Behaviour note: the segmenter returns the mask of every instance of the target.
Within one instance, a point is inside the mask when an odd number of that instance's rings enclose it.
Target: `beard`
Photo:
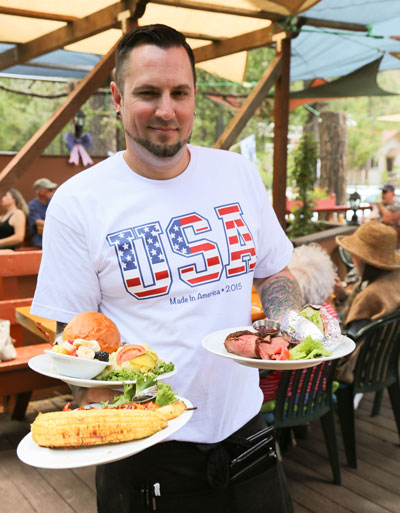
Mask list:
[[[147,139],[136,137],[131,134],[126,130],[125,131],[128,137],[147,150],[155,156],[161,158],[169,158],[175,156],[184,146],[190,142],[190,136],[185,140],[180,140],[173,144],[161,143],[155,143]]]

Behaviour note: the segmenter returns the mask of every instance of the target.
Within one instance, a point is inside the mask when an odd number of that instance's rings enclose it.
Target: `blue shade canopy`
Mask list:
[[[292,41],[291,81],[344,76],[381,57],[379,71],[400,68],[400,43],[400,0],[321,0],[317,3],[310,1],[302,5],[314,5],[298,15],[303,24],[297,36]],[[95,47],[93,53],[84,53],[62,49],[56,50],[32,59],[25,63],[9,67],[0,71],[0,76],[14,75],[19,76],[23,75],[38,78],[51,77],[82,79],[98,61],[104,51],[96,51]],[[255,30],[258,26],[251,23],[263,23],[268,25],[266,18],[256,18],[257,9],[272,11],[275,4],[281,4],[274,13],[284,17],[277,23],[287,28],[295,21],[294,17],[285,17],[291,12],[289,7],[295,3],[287,1],[288,9],[284,10],[282,6],[286,1],[240,0],[231,3],[224,0],[215,0],[215,6],[225,6],[225,9],[250,8],[256,9],[254,17],[235,16],[227,15],[236,22],[235,35]],[[182,23],[177,16],[185,11],[191,11],[187,21],[207,15],[210,22],[204,25],[204,32],[209,32],[211,37],[232,37],[232,34],[223,36],[224,27],[215,21],[222,15],[211,11],[206,13],[196,10],[178,9],[172,5],[168,7],[150,1],[143,16],[139,21],[141,25],[149,20],[163,22],[165,18],[166,9],[175,9],[177,17],[172,17],[173,24],[179,31],[184,28],[190,32],[189,21]],[[366,32],[337,29],[331,22],[331,28],[316,26],[315,20],[361,24],[370,27]],[[2,37],[2,6],[12,5],[9,2],[0,0],[0,54],[16,46]],[[54,13],[64,2],[57,2],[52,7]],[[18,8],[24,4],[24,0],[14,0]],[[111,2],[101,0],[98,8]],[[13,42],[18,43],[18,34],[16,30]],[[89,10],[89,4],[95,6],[92,0],[84,7]],[[26,1],[26,9],[34,8]],[[307,19],[313,19],[312,23],[307,23]],[[201,1],[191,0],[191,4]],[[201,43],[207,45],[212,40]],[[70,0],[71,5],[76,1]],[[54,21],[47,23],[60,23]]]
[[[398,53],[400,58],[400,0],[357,0],[349,2],[349,0],[323,0],[302,15],[312,18],[364,24],[370,26],[370,36],[365,33],[313,27],[305,25],[298,36],[292,42],[291,80],[304,80],[320,77],[326,78],[345,75],[382,56],[379,71],[394,69],[400,69],[400,60],[390,53]],[[398,40],[391,38],[397,36]]]
[[[11,67],[0,72],[0,76],[23,76],[35,78],[44,78],[49,77],[71,79],[81,79],[87,74],[100,59],[101,55],[92,54],[62,50],[57,50],[31,60],[28,63]],[[13,45],[0,43],[0,53],[10,49]]]

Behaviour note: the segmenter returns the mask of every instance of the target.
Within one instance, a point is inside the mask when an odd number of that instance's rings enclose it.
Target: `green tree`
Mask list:
[[[295,207],[290,225],[287,231],[288,235],[293,238],[313,233],[315,229],[311,221],[313,215],[312,208],[314,202],[310,198],[310,194],[313,190],[317,176],[316,172],[317,168],[317,144],[312,133],[304,133],[293,155],[294,163],[291,175],[296,185],[298,192],[297,196],[295,200],[300,202],[298,207]]]

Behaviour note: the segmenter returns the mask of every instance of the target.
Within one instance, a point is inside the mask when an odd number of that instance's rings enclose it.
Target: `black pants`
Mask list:
[[[234,484],[230,483],[214,488],[209,483],[209,461],[210,451],[193,443],[171,441],[158,444],[134,456],[112,463],[97,467],[96,480],[98,513],[140,513],[148,511],[173,513],[293,513],[292,503],[288,492],[286,479],[279,463],[253,477]],[[262,416],[257,416],[239,431],[247,437],[266,426]],[[161,496],[154,496],[155,483],[159,483]],[[221,474],[227,463],[221,458]],[[213,462],[214,472],[219,460]]]

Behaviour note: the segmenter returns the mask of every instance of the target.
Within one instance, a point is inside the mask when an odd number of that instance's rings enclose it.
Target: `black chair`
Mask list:
[[[278,389],[274,414],[274,426],[282,431],[281,447],[283,451],[290,434],[290,428],[307,424],[319,418],[321,423],[327,447],[335,484],[341,485],[341,472],[334,411],[332,401],[332,383],[336,366],[336,360],[331,360],[314,367],[300,370],[284,371]]]
[[[396,312],[369,324],[362,329],[353,337],[357,346],[357,355],[354,373],[354,381],[350,384],[341,384],[336,393],[338,401],[338,410],[347,462],[350,467],[357,468],[357,463],[355,433],[355,416],[353,402],[356,393],[376,392],[371,417],[379,414],[382,399],[385,388],[387,387],[398,431],[400,438],[400,384],[399,377],[400,343],[400,312]]]

